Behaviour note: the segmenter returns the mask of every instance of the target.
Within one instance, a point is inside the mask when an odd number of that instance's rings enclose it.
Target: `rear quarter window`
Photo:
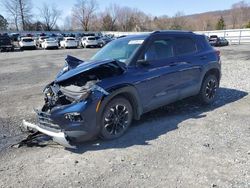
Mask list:
[[[192,38],[188,37],[176,37],[175,39],[175,43],[176,55],[181,56],[179,55],[184,55],[193,53],[197,52],[197,47],[196,43]]]

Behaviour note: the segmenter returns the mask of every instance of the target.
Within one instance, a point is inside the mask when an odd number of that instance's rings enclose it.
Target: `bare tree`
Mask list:
[[[106,9],[104,13],[102,13],[102,19],[103,23],[102,24],[104,28],[102,29],[106,30],[113,31],[116,29],[116,24],[119,11],[120,7],[116,4],[110,4]]]
[[[239,12],[238,9],[234,7],[234,6],[233,4],[231,11],[230,10],[231,14],[231,20],[232,28],[235,29],[237,27],[239,19],[238,21]]]
[[[19,31],[18,23],[19,21],[19,7],[18,0],[6,0],[8,1],[3,1],[3,5],[5,8],[7,13],[11,18],[12,22],[13,21],[17,31]]]
[[[172,22],[171,29],[177,30],[181,30],[185,28],[186,24],[186,20],[184,16],[184,13],[180,12],[177,12],[172,19]]]
[[[72,25],[72,17],[70,16],[66,16],[64,20],[63,29],[64,31],[68,31],[72,30],[73,26]]]
[[[244,1],[239,1],[239,2],[232,5],[231,12],[231,20],[233,27],[234,28],[238,27],[242,28],[248,20],[250,15],[249,10],[249,4]]]
[[[163,30],[170,29],[171,25],[171,20],[168,16],[164,15],[166,16],[154,17],[153,21],[154,25],[154,30]]]
[[[77,4],[75,4],[72,10],[72,16],[81,27],[84,31],[88,31],[89,30],[89,26],[92,18],[93,18],[94,14],[97,9],[98,5],[96,0],[77,0]]]
[[[32,5],[30,0],[7,0],[2,2],[5,8],[7,13],[11,16],[16,28],[16,30],[19,30],[19,21],[23,30],[26,30],[26,23],[28,23],[29,22],[31,17]]]
[[[26,30],[26,23],[28,23],[30,21],[31,17],[31,15],[32,5],[30,0],[18,0],[19,15],[20,17],[22,28],[24,30]]]
[[[42,8],[40,10],[40,16],[42,19],[43,23],[46,27],[45,30],[49,31],[53,30],[53,29],[55,26],[59,17],[60,17],[61,13],[61,11],[56,8],[55,5],[49,6],[48,4],[44,3]]]

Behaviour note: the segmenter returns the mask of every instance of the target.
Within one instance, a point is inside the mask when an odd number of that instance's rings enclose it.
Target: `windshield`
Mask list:
[[[123,62],[127,64],[127,60],[131,58],[132,56],[141,45],[146,37],[147,36],[141,37],[138,36],[138,38],[126,38],[118,39],[113,41],[108,44],[98,52],[90,59],[93,60],[100,60],[115,59],[121,62]]]

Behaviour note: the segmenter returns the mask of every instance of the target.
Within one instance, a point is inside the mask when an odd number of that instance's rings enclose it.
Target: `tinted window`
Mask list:
[[[178,55],[182,55],[196,52],[197,50],[197,48],[195,43],[191,38],[185,37],[179,37],[175,39],[176,53]]]
[[[164,40],[157,40],[152,43],[149,47],[146,53],[147,59],[150,60],[157,60],[164,59],[168,58],[173,57],[173,47],[172,40],[168,39]]]
[[[25,42],[33,42],[33,39],[21,39]]]
[[[89,37],[88,40],[95,40],[97,39],[93,37]]]

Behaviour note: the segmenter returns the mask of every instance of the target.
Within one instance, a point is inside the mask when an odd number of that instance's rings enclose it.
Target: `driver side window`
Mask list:
[[[150,44],[148,49],[146,51],[144,55],[144,60],[151,61],[156,60],[160,60],[169,58],[174,56],[174,50],[172,40],[168,39],[164,39],[166,40],[156,40]]]

